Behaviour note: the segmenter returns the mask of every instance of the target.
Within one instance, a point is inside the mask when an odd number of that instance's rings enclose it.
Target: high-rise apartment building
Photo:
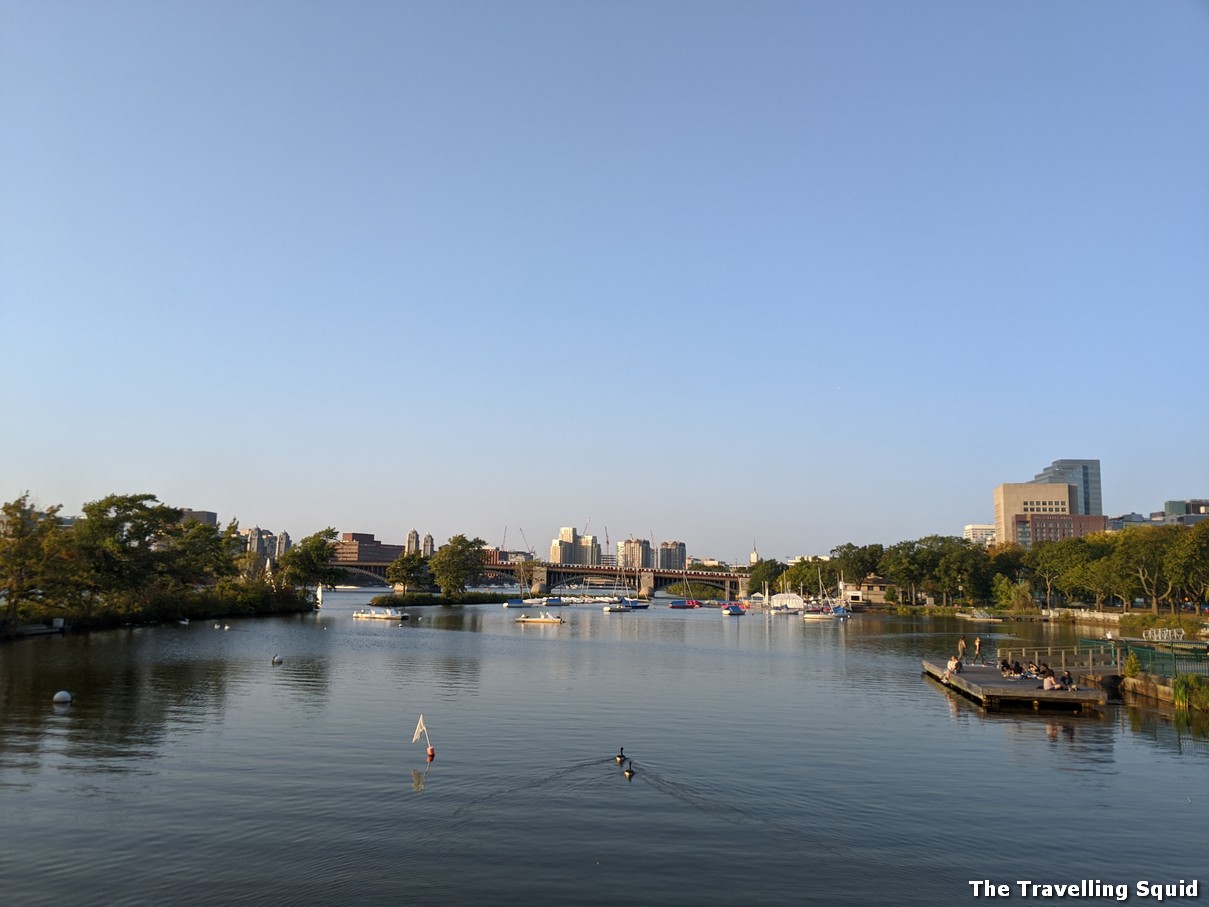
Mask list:
[[[687,568],[686,544],[680,541],[665,541],[660,544],[659,559],[659,568],[666,570],[682,570]]]
[[[617,558],[617,566],[622,569],[649,568],[654,566],[652,549],[649,540],[631,538],[618,543]]]
[[[1100,461],[1093,459],[1061,459],[1054,461],[1034,477],[1033,484],[1046,484],[1073,485],[1076,489],[1076,500],[1071,513],[1081,515],[1103,515],[1101,483]]]
[[[558,538],[551,542],[549,563],[556,564],[597,566],[602,563],[601,549],[598,539],[592,535],[580,535],[575,527],[562,527]]]

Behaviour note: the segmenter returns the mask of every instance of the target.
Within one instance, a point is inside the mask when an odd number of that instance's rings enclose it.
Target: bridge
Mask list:
[[[746,598],[749,591],[747,574],[728,572],[644,568],[621,571],[614,567],[540,563],[535,565],[531,562],[522,569],[532,570],[530,594],[543,594],[573,585],[592,586],[602,589],[625,588],[632,591],[636,579],[638,596],[651,597],[657,592],[685,582],[716,589],[721,599],[730,600]],[[333,566],[386,583],[387,563],[356,562],[332,559]],[[487,564],[482,572],[485,577],[508,578],[512,582],[519,582],[522,564]]]
[[[625,588],[632,590],[636,582],[639,597],[649,597],[672,586],[688,582],[700,586],[707,586],[718,591],[718,597],[728,600],[747,597],[748,591],[748,575],[726,572],[642,568],[620,571],[615,567],[541,563],[524,568],[532,571],[530,590],[531,594],[542,594],[575,585],[596,587],[600,589]],[[518,564],[489,564],[484,569],[485,575],[506,576],[518,580],[522,566]]]

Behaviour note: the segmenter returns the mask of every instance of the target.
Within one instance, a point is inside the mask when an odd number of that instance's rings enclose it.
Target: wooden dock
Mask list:
[[[1100,690],[1083,689],[1073,690],[1043,690],[1041,680],[1027,677],[1013,678],[1004,677],[996,666],[965,665],[961,674],[952,674],[945,680],[945,662],[934,662],[924,658],[922,662],[924,673],[946,686],[977,702],[990,711],[1014,707],[1036,710],[1056,710],[1091,712],[1107,704],[1107,694]]]

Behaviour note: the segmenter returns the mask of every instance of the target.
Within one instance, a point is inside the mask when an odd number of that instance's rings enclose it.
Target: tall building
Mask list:
[[[1071,513],[1082,515],[1103,515],[1101,483],[1100,461],[1093,459],[1061,459],[1054,461],[1034,477],[1033,484],[1046,484],[1073,485],[1076,489],[1076,501]]]
[[[421,544],[421,555],[425,558],[431,558],[435,551],[435,547],[434,540],[431,534],[426,533]]]
[[[216,512],[183,508],[182,513],[181,522],[197,522],[216,527],[218,524],[218,516]]]
[[[551,541],[549,562],[553,564],[597,566],[602,563],[601,549],[598,539],[592,535],[580,535],[575,527],[562,527],[558,538]]]
[[[682,570],[687,568],[686,544],[679,541],[665,541],[660,544],[659,559],[659,568],[666,570]]]
[[[617,558],[617,566],[622,569],[649,568],[654,567],[652,550],[649,540],[631,538],[618,543]]]
[[[1002,483],[994,491],[995,539],[998,544],[1017,544],[1027,549],[1037,542],[1077,537],[1105,530],[1108,522],[1103,515],[1078,514],[1078,490],[1075,485],[1052,482]]]
[[[420,553],[420,538],[417,530],[413,528],[407,535],[405,550],[409,554]]]

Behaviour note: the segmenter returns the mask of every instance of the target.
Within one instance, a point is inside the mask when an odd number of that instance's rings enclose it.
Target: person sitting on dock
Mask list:
[[[1031,677],[1039,677],[1039,666],[1034,662],[1030,661],[1025,671],[1026,676]]]
[[[1073,678],[1069,671],[1064,670],[1058,678],[1058,681],[1064,689],[1071,690],[1077,690],[1079,689],[1073,680]]]
[[[1011,676],[1016,677],[1021,677],[1024,673],[1024,669],[1018,661],[1013,661],[1011,665]]]
[[[1050,672],[1043,675],[1043,683],[1041,688],[1045,690],[1060,690],[1064,689],[1052,672]]]
[[[952,674],[958,674],[962,672],[962,664],[960,659],[956,656],[951,656],[947,664],[947,668],[943,675],[942,680],[948,682]]]
[[[1003,658],[998,665],[1002,675],[1006,676],[1012,673],[1012,667],[1007,658]]]

